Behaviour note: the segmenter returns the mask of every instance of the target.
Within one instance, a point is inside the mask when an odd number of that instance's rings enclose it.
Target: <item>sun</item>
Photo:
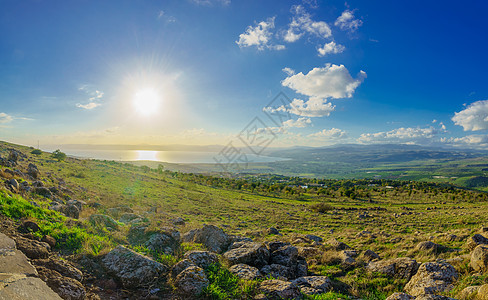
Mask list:
[[[134,95],[133,99],[133,103],[134,107],[138,113],[145,116],[149,116],[155,114],[158,110],[160,106],[161,102],[161,98],[157,90],[153,88],[145,88],[137,91]]]

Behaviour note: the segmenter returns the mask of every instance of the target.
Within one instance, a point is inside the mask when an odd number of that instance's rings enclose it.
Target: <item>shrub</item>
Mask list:
[[[66,154],[62,152],[58,149],[54,151],[51,156],[59,161],[62,161],[66,159]]]
[[[324,213],[329,211],[334,210],[334,207],[332,205],[325,203],[318,203],[310,206],[311,210],[315,212]]]
[[[33,150],[29,153],[36,155],[41,155],[42,153],[43,152],[39,149],[35,149]]]

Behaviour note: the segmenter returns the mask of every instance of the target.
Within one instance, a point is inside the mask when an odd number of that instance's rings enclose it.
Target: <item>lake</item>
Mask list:
[[[86,158],[102,160],[125,161],[138,161],[142,160],[151,161],[158,161],[170,163],[216,163],[214,158],[223,158],[219,156],[219,152],[208,152],[186,151],[162,151],[140,150],[89,150],[85,149],[81,150],[75,149],[69,149],[65,150],[61,149],[65,153],[70,156],[80,158]],[[254,162],[272,162],[286,160],[285,158],[272,157],[250,154],[246,154],[247,160],[249,163]],[[51,152],[54,150],[45,150]]]

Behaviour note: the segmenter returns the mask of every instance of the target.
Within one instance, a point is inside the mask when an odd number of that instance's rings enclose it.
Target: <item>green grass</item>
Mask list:
[[[238,277],[234,275],[227,269],[218,264],[211,264],[205,271],[210,283],[207,288],[204,289],[203,294],[204,297],[210,299],[217,299],[221,300],[230,299],[251,299],[260,281],[241,281]]]

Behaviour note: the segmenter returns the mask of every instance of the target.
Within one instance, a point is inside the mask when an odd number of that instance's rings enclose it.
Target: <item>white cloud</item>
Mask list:
[[[309,135],[309,137],[313,138],[328,139],[344,139],[348,137],[347,132],[344,131],[340,129],[335,128],[329,129],[331,130],[323,129],[324,130]]]
[[[282,81],[282,85],[290,88],[301,94],[311,97],[324,98],[351,98],[356,89],[363,81],[367,77],[365,71],[360,71],[356,79],[352,78],[349,72],[344,65],[337,65],[328,63],[322,68],[314,68],[305,75],[301,72],[286,78]]]
[[[283,122],[283,127],[288,128],[294,128],[292,127],[299,128],[303,128],[307,127],[312,123],[310,119],[305,117],[301,117],[296,120],[290,119],[286,121]]]
[[[289,76],[291,76],[295,74],[295,71],[292,69],[288,67],[286,67],[281,70],[283,71]]]
[[[7,114],[2,112],[1,114],[0,112],[0,123],[3,124],[12,122],[14,119],[13,117]]]
[[[488,100],[482,100],[473,103],[463,110],[459,112],[456,112],[452,119],[455,124],[463,127],[464,131],[475,131],[488,129]]]
[[[488,147],[488,135],[469,135],[464,137],[456,138],[453,137],[449,138],[443,138],[442,137],[441,142],[455,146],[459,147],[466,146],[480,148],[484,148]]]
[[[338,27],[342,30],[345,31],[354,32],[363,24],[362,20],[356,19],[354,16],[354,12],[350,10],[345,10],[337,19],[334,24],[334,25]]]
[[[345,49],[345,47],[343,45],[337,44],[333,41],[327,43],[326,42],[322,48],[319,47],[317,50],[319,54],[318,55],[322,57],[328,54],[335,54],[342,53]]]
[[[272,32],[271,30],[275,28],[274,21],[275,17],[269,18],[265,21],[262,21],[254,26],[248,26],[245,33],[239,34],[239,40],[235,42],[242,48],[247,47],[256,46],[258,50],[270,49],[275,50],[281,50],[286,49],[284,45],[271,45]]]
[[[335,106],[333,105],[325,99],[317,97],[310,97],[308,101],[304,101],[300,99],[294,99],[290,104],[290,109],[287,111],[298,116],[313,117],[318,117],[329,116],[331,112],[335,110]]]
[[[100,103],[91,102],[85,105],[81,104],[80,103],[76,104],[76,107],[85,109],[90,110],[95,108],[101,105]]]
[[[358,142],[367,144],[374,143],[396,143],[419,144],[430,144],[436,141],[434,139],[440,134],[446,131],[441,127],[440,129],[430,126],[425,128],[415,127],[404,128],[404,127],[385,132],[369,133],[365,133],[360,135]]]
[[[198,5],[210,6],[215,5],[222,5],[226,6],[230,4],[231,2],[231,0],[192,0],[190,1]]]
[[[310,14],[306,11],[304,7],[300,5],[292,6],[292,12],[294,15],[290,24],[284,35],[284,40],[291,43],[295,42],[301,38],[305,33],[307,33],[323,38],[327,38],[331,36],[332,32],[329,26],[326,22],[322,21],[313,21]]]

